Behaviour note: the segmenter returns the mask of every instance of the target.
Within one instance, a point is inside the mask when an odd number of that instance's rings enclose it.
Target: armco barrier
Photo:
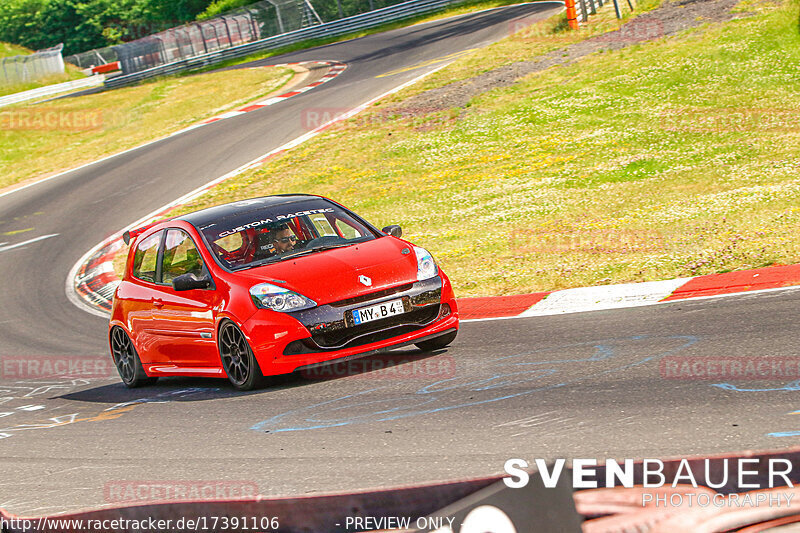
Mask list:
[[[78,89],[84,89],[102,84],[105,79],[104,75],[98,75],[72,81],[41,87],[0,97],[0,107],[6,106],[11,104],[23,102],[54,95]]]
[[[253,42],[204,54],[134,73],[117,76],[106,80],[105,86],[111,88],[119,87],[157,76],[169,75],[218,63],[227,60],[243,57],[256,52],[279,48],[308,40],[335,37],[370,28],[383,24],[433,12],[448,6],[460,3],[460,0],[414,0],[407,2],[326,23],[304,28]]]

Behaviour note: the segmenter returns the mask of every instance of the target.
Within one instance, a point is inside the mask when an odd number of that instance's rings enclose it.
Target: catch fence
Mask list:
[[[210,53],[322,23],[312,4],[307,0],[264,0],[213,18],[176,27],[113,47],[114,52],[124,74],[134,73],[182,60]]]
[[[112,46],[103,48],[91,50],[87,52],[64,57],[64,61],[83,69],[89,69],[101,65],[112,63],[117,61],[117,55]]]
[[[36,81],[51,75],[64,73],[65,65],[62,55],[63,43],[54,47],[38,51],[28,55],[13,56],[0,59],[0,84],[16,84]]]

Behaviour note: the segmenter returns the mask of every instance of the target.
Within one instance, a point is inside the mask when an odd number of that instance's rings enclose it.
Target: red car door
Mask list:
[[[158,336],[158,351],[164,359],[183,367],[219,367],[220,361],[214,337],[214,318],[213,309],[217,302],[218,295],[214,288],[177,291],[172,288],[172,280],[181,274],[192,273],[200,276],[207,272],[194,242],[189,234],[180,228],[167,229],[161,263],[161,280],[158,291],[154,292],[153,313],[154,326]]]
[[[166,362],[166,358],[159,353],[158,346],[160,339],[154,322],[153,309],[154,294],[160,291],[157,283],[159,250],[165,231],[159,231],[143,239],[137,241],[132,268],[132,276],[129,282],[123,282],[120,287],[118,296],[124,303],[126,320],[129,325],[133,342],[136,347],[143,365]]]

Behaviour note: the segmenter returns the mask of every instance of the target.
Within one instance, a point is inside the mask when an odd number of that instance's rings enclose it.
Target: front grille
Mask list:
[[[432,305],[409,312],[364,324],[313,334],[312,339],[319,346],[323,348],[338,348],[344,345],[357,346],[386,339],[419,329],[434,320],[439,315],[439,305]],[[410,329],[401,333],[396,330],[401,327]]]
[[[333,307],[344,307],[358,304],[381,298],[409,290],[413,287],[413,283],[411,283],[402,285],[351,298],[327,304]]]
[[[427,280],[398,286],[296,312],[288,313],[306,327],[312,337],[289,343],[284,350],[284,355],[296,355],[328,351],[359,346],[403,335],[423,328],[446,314],[439,315],[444,309],[441,304],[442,280],[439,276]],[[380,303],[395,298],[402,299],[405,313],[355,326],[352,316],[352,311],[363,307],[365,303]]]

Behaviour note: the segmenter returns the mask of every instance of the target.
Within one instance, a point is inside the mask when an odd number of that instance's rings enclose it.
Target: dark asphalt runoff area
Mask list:
[[[0,309],[0,506],[13,513],[35,516],[119,504],[111,494],[126,481],[224,481],[252,483],[264,495],[300,495],[437,481],[499,473],[508,458],[639,458],[779,448],[795,444],[799,429],[797,372],[769,380],[699,379],[672,371],[681,363],[728,357],[760,362],[768,358],[800,359],[800,340],[795,326],[800,290],[787,290],[579,314],[463,323],[459,338],[446,350],[432,354],[410,349],[332,367],[321,375],[285,377],[256,392],[238,393],[224,380],[174,378],[143,389],[125,390],[110,364],[106,342],[107,320],[80,310],[66,298],[68,271],[85,252],[110,234],[174,199],[305,133],[300,115],[309,108],[352,108],[440,65],[430,61],[493,42],[507,34],[511,20],[537,13],[543,18],[562,7],[551,4],[528,4],[447,19],[270,59],[267,63],[318,60],[342,60],[350,67],[335,80],[285,102],[182,134],[0,197],[0,233],[34,229],[0,238],[0,272],[4,281]],[[68,359],[97,369],[97,377],[73,380],[30,376],[31,361],[44,366]]]

